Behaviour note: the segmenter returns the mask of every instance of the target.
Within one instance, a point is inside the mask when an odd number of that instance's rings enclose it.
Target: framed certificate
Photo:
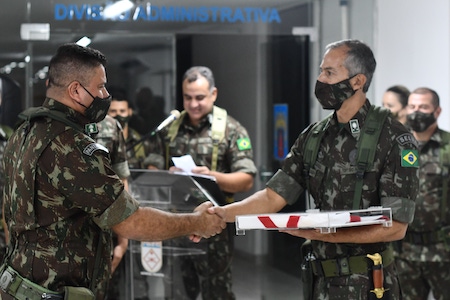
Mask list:
[[[318,210],[309,210],[305,212],[297,213],[282,213],[251,215],[244,215],[236,216],[236,234],[241,235],[245,234],[245,230],[253,230],[255,229],[270,230],[309,229],[314,228],[319,229],[323,233],[335,233],[337,228],[369,225],[380,224],[387,227],[392,226],[392,213],[391,208],[371,207],[367,209],[343,211],[332,211],[322,212]]]

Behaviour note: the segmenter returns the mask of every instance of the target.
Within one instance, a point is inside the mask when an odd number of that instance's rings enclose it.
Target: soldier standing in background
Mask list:
[[[121,126],[115,119],[107,115],[106,115],[104,119],[97,124],[97,129],[92,134],[96,141],[108,149],[111,162],[112,168],[124,184],[126,190],[128,191],[128,178],[130,175],[129,167],[127,162],[125,142]],[[125,276],[123,259],[128,247],[128,239],[113,234],[113,251],[111,271],[112,275],[107,295],[107,300],[123,299],[125,288],[124,282]]]
[[[383,107],[388,108],[392,112],[393,116],[403,124],[407,123],[406,122],[406,107],[408,103],[408,98],[410,93],[408,89],[404,86],[400,85],[396,85],[388,88],[384,93],[382,101]]]
[[[182,79],[183,101],[184,110],[181,114],[179,119],[175,120],[169,127],[161,131],[154,151],[146,160],[146,164],[151,168],[163,168],[168,169],[172,165],[171,158],[190,154],[197,165],[191,172],[215,177],[218,185],[226,196],[229,203],[234,201],[233,195],[238,192],[248,191],[253,185],[253,180],[257,171],[252,159],[253,155],[250,140],[246,129],[237,121],[227,114],[225,110],[214,105],[218,94],[212,71],[206,66],[193,67],[186,71]],[[224,230],[221,234],[207,241],[208,250],[207,255],[207,261],[201,258],[183,261],[182,271],[186,290],[190,299],[196,299],[201,287],[202,299],[235,299],[232,289],[232,277],[231,266],[234,247],[234,226],[229,226],[228,231]]]
[[[142,169],[144,160],[149,151],[150,144],[146,140],[139,142],[141,139],[141,135],[129,126],[129,121],[133,113],[123,89],[113,87],[109,89],[112,95],[111,105],[105,118],[115,120],[120,128],[123,135],[121,138],[121,149],[126,150],[126,158],[129,169]],[[119,295],[125,290],[124,284],[126,277],[126,265],[125,261],[121,261],[115,274],[113,274],[112,283],[108,295],[108,299],[119,299]],[[140,274],[140,268],[134,268],[134,288],[134,299],[148,299],[148,284],[145,276]],[[133,254],[136,264],[141,265],[140,258]],[[130,253],[124,256],[128,261]]]
[[[118,89],[112,91],[113,98],[108,113],[108,115],[116,119],[120,124],[123,130],[123,135],[125,139],[126,151],[129,169],[144,169],[144,161],[150,151],[150,144],[147,137],[143,141],[140,133],[136,130],[130,127],[129,122],[133,114],[133,110],[125,95],[125,93]],[[151,127],[147,130],[150,131]]]
[[[435,91],[429,88],[424,87],[415,89],[409,96],[407,111],[407,123],[418,143],[420,152],[419,189],[413,223],[409,225],[406,235],[401,244],[400,251],[397,262],[403,297],[404,300],[426,299],[431,290],[436,300],[449,299],[450,293],[450,184],[449,176],[450,160],[450,133],[439,128],[437,122],[442,110],[440,106],[439,96]]]

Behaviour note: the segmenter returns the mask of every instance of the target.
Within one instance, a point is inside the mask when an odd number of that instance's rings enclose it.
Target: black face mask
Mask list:
[[[318,100],[324,109],[328,109],[339,110],[343,102],[355,94],[356,91],[351,87],[350,81],[355,75],[338,83],[332,84],[327,84],[316,80],[315,90],[315,94]]]
[[[126,127],[124,126],[129,122],[130,116],[126,116],[116,115],[114,118],[119,122],[122,127]]]
[[[91,105],[88,107],[80,103],[79,104],[87,109],[85,111],[85,116],[93,123],[97,123],[103,120],[105,117],[109,109],[111,102],[112,97],[110,94],[107,98],[94,97],[84,86],[80,84],[87,93],[94,99]]]
[[[409,125],[412,130],[416,132],[423,132],[432,124],[436,122],[436,118],[434,116],[434,112],[428,114],[418,111],[416,111],[412,113],[407,115],[407,125]]]

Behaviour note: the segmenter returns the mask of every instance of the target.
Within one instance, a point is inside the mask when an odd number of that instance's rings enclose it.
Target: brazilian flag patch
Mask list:
[[[402,150],[401,157],[401,165],[404,167],[419,167],[418,155],[418,151],[416,150]]]
[[[252,149],[250,140],[248,139],[250,138],[240,138],[242,139],[238,139],[237,142],[238,149],[242,151],[243,150],[248,150]]]

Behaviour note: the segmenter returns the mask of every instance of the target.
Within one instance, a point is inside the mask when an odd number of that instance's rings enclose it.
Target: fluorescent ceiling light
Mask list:
[[[132,8],[135,5],[129,0],[121,0],[111,4],[107,5],[103,11],[103,17],[107,19],[113,19],[119,16]]]
[[[85,36],[83,37],[76,42],[76,44],[77,44],[83,47],[87,47],[91,42],[91,39]]]

